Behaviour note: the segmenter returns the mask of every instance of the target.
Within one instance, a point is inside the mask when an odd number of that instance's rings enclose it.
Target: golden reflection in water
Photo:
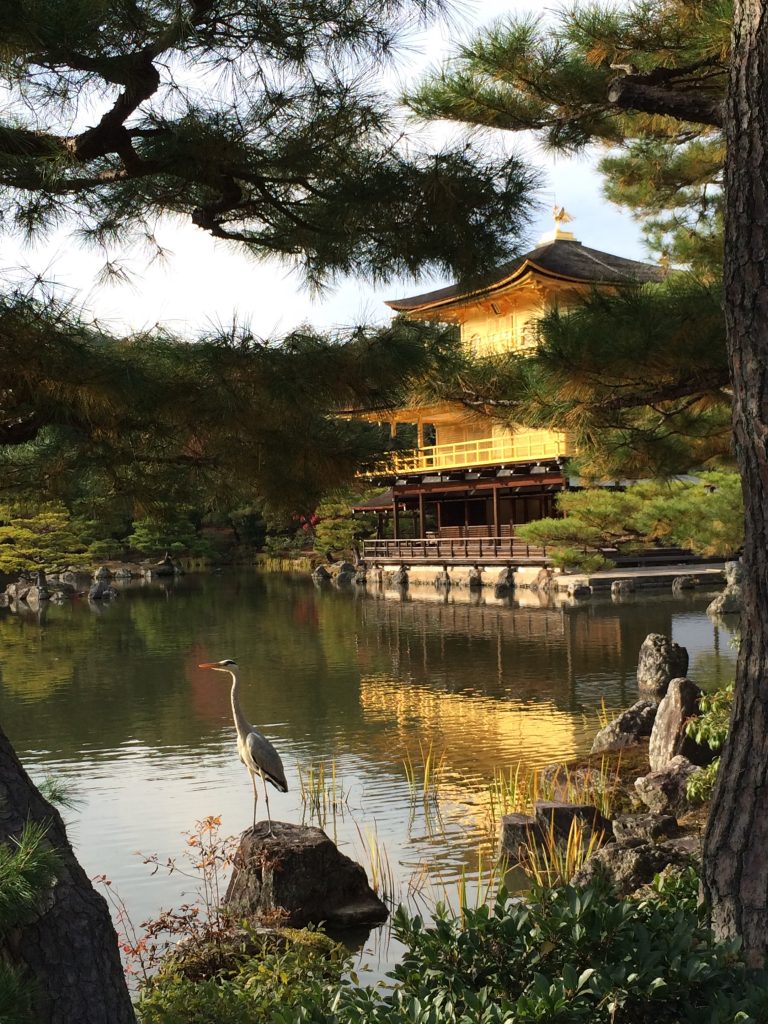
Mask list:
[[[550,702],[524,702],[512,699],[486,699],[474,691],[448,692],[385,677],[368,676],[361,679],[360,700],[362,710],[367,720],[385,728],[371,731],[371,742],[381,748],[377,752],[382,759],[405,760],[408,756],[417,768],[422,767],[429,744],[436,759],[442,763],[435,791],[435,803],[454,822],[461,821],[464,827],[478,832],[487,831],[491,810],[490,785],[496,773],[521,765],[526,773],[553,761],[567,759],[584,750],[597,725],[597,714],[577,718],[571,713],[559,710]]]

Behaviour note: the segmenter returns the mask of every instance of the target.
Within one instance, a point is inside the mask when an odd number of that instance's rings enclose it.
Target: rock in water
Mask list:
[[[701,691],[690,679],[672,679],[665,696],[659,705],[651,734],[649,745],[649,763],[652,771],[659,771],[667,766],[676,755],[682,755],[697,765],[705,765],[713,760],[717,753],[707,746],[701,745],[686,734],[688,720],[698,716]]]
[[[687,672],[689,659],[687,650],[664,635],[652,633],[647,636],[640,648],[637,673],[638,688],[649,691],[660,697],[664,697],[671,679],[684,677]]]
[[[743,610],[743,594],[741,585],[734,584],[726,587],[708,606],[706,610],[709,615],[716,615],[740,614]]]
[[[631,595],[635,590],[635,584],[633,580],[629,579],[622,579],[620,580],[614,580],[611,585],[611,595],[614,597],[622,597]]]
[[[474,566],[470,571],[468,575],[468,585],[470,589],[479,589],[483,587],[482,571],[478,566]]]
[[[725,562],[724,573],[727,587],[736,586],[740,586],[743,581],[743,566],[740,560],[736,561]]]
[[[602,815],[595,806],[588,804],[572,804],[566,801],[548,801],[538,800],[533,803],[535,820],[542,834],[552,836],[562,841],[567,841],[571,832],[574,820],[578,821],[580,827],[587,836],[595,835],[598,843],[602,843],[606,837],[612,836],[611,822]]]
[[[409,583],[409,579],[407,569],[405,566],[400,566],[393,576],[392,579],[392,585],[396,587],[408,587]]]
[[[294,927],[325,923],[337,927],[350,927],[380,923],[388,917],[387,908],[370,887],[364,869],[342,853],[320,828],[273,821],[273,836],[267,836],[267,822],[259,822],[254,830],[243,833],[235,861],[235,867],[224,901],[243,917],[266,918],[282,915],[282,923]]]

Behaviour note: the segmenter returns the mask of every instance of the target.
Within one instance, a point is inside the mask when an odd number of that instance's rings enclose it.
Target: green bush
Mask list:
[[[260,951],[245,953],[245,948],[235,957],[227,957],[228,968],[213,978],[191,978],[183,962],[172,957],[165,968],[148,983],[141,996],[137,1009],[141,1024],[255,1024],[263,1021],[298,1020],[302,1004],[320,1008],[330,1007],[336,994],[343,985],[342,974],[349,966],[346,951],[320,934],[299,932],[292,935],[286,943],[279,937],[262,939]]]
[[[237,974],[197,984],[177,977],[156,979],[140,1003],[141,1024],[251,1024],[256,1021],[272,1024],[555,1024],[755,1024],[768,1020],[768,974],[749,971],[740,960],[737,945],[715,942],[697,905],[697,879],[693,871],[660,878],[643,899],[618,901],[601,883],[580,891],[570,887],[533,891],[525,901],[502,892],[492,908],[467,909],[460,920],[439,909],[433,925],[400,909],[394,917],[394,929],[407,949],[385,988],[357,987],[343,983],[342,964],[306,959],[306,953],[272,954],[244,962]]]
[[[709,746],[713,751],[720,751],[727,737],[734,697],[734,684],[732,682],[724,687],[701,697],[699,705],[701,714],[688,722],[686,729],[687,734],[700,744]],[[720,763],[719,755],[708,766],[698,769],[689,779],[686,789],[689,799],[698,803],[704,802],[711,797]]]
[[[358,491],[351,489],[345,489],[326,495],[316,509],[314,528],[315,538],[314,542],[315,550],[322,553],[330,551],[337,556],[349,556],[358,542],[373,535],[376,530],[376,517],[374,513],[353,515],[352,506],[373,495],[376,491]]]
[[[131,532],[127,539],[127,544],[133,549],[152,558],[158,558],[167,552],[174,555],[186,553],[200,557],[207,557],[211,552],[211,545],[205,537],[201,537],[191,514],[186,511],[180,511],[170,517],[146,517],[135,521]]]

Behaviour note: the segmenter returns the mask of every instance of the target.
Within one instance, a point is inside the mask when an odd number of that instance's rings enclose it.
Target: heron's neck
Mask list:
[[[236,670],[228,669],[232,678],[231,701],[233,716],[236,727],[239,732],[247,732],[249,728],[249,724],[246,719],[240,704],[239,693],[239,677]]]

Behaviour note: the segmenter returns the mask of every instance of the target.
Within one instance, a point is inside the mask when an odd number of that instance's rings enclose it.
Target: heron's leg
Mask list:
[[[270,812],[269,807],[269,803],[267,786],[266,779],[262,770],[261,776],[264,788],[266,805],[269,825],[268,831],[268,835],[272,835],[272,825]]]
[[[253,813],[253,828],[255,831],[258,794],[257,789],[255,778],[255,773],[249,772],[251,778],[253,789],[254,796]]]

